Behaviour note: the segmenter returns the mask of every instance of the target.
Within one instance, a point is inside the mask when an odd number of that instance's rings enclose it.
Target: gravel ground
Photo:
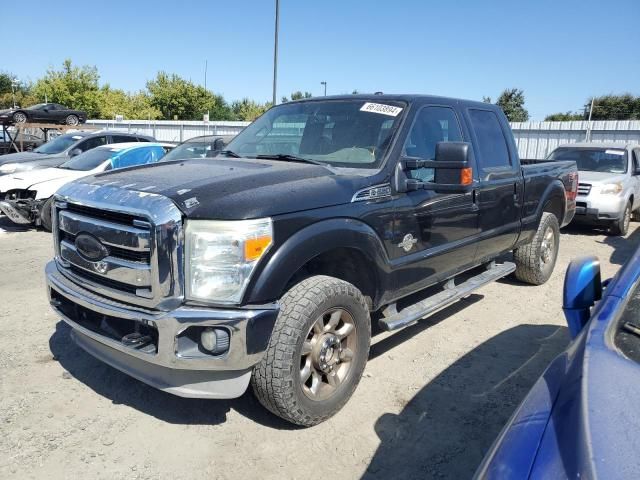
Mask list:
[[[625,240],[584,229],[572,228],[562,234],[559,261],[552,279],[541,287],[530,287],[508,279],[488,286],[432,318],[392,335],[379,333],[374,337],[369,362],[363,379],[350,402],[338,415],[313,429],[294,428],[264,411],[250,393],[234,401],[185,400],[153,389],[95,360],[70,341],[68,328],[50,311],[45,297],[43,267],[52,252],[50,235],[35,230],[11,231],[5,218],[0,223],[0,479],[50,478],[156,478],[179,479],[283,478],[314,479],[337,474],[341,478],[469,478],[507,419],[552,358],[566,346],[568,337],[561,310],[561,294],[564,271],[571,257],[589,253],[599,255],[605,279],[615,273],[637,245],[640,233],[636,223]]]

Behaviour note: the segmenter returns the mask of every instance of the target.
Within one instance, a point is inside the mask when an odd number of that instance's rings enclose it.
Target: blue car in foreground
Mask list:
[[[610,282],[601,282],[599,262],[596,257],[585,257],[572,261],[565,278],[563,308],[573,340],[567,349],[552,362],[511,418],[478,468],[476,479],[558,479],[569,478],[640,479],[640,249]]]

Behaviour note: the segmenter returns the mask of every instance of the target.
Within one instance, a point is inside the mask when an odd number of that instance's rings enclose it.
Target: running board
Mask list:
[[[455,279],[450,279],[444,286],[444,290],[421,301],[407,307],[398,312],[394,303],[385,309],[383,318],[379,320],[380,327],[385,330],[392,331],[414,324],[419,320],[427,317],[469,295],[477,289],[489,283],[504,277],[515,271],[516,265],[511,262],[505,262],[501,264],[496,264],[492,262],[484,272],[468,279],[459,285],[455,285]]]

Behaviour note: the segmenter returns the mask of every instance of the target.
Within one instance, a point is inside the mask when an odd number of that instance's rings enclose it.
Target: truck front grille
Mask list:
[[[183,293],[182,256],[182,218],[177,208],[168,198],[155,195],[153,201],[149,202],[147,196],[139,196],[140,204],[128,211],[129,207],[123,208],[117,198],[118,192],[111,189],[108,196],[114,203],[113,207],[89,203],[94,197],[100,199],[99,192],[87,191],[88,200],[81,194],[79,199],[56,197],[52,213],[56,258],[60,271],[72,281],[104,297],[149,309],[167,309],[181,301]],[[97,258],[88,256],[82,251],[82,244],[76,241],[81,234],[86,238],[88,234],[101,255]],[[125,190],[123,194],[131,204],[131,192]]]
[[[587,183],[579,183],[578,188],[578,195],[583,196],[587,196],[590,192],[592,185]]]

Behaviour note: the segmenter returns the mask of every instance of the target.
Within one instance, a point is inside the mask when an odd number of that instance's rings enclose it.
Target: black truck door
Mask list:
[[[474,150],[479,173],[479,187],[476,191],[476,200],[479,207],[479,216],[480,236],[476,259],[482,261],[492,258],[498,253],[512,249],[520,229],[521,203],[523,192],[523,181],[521,170],[516,152],[512,151],[515,147],[508,142],[505,128],[509,128],[507,123],[490,109],[470,108],[467,113],[471,131],[474,138]]]
[[[416,190],[400,195],[396,202],[396,219],[393,232],[393,249],[391,254],[394,270],[394,282],[398,289],[398,294],[403,295],[424,287],[473,262],[476,249],[475,237],[478,233],[478,209],[474,202],[472,192],[465,194],[438,193],[426,190]],[[446,141],[465,141],[459,120],[454,109],[446,105],[426,105],[417,113],[405,142],[402,155],[421,159],[434,160],[436,143]],[[411,177],[426,181],[433,181],[434,169],[424,168],[408,172]]]

